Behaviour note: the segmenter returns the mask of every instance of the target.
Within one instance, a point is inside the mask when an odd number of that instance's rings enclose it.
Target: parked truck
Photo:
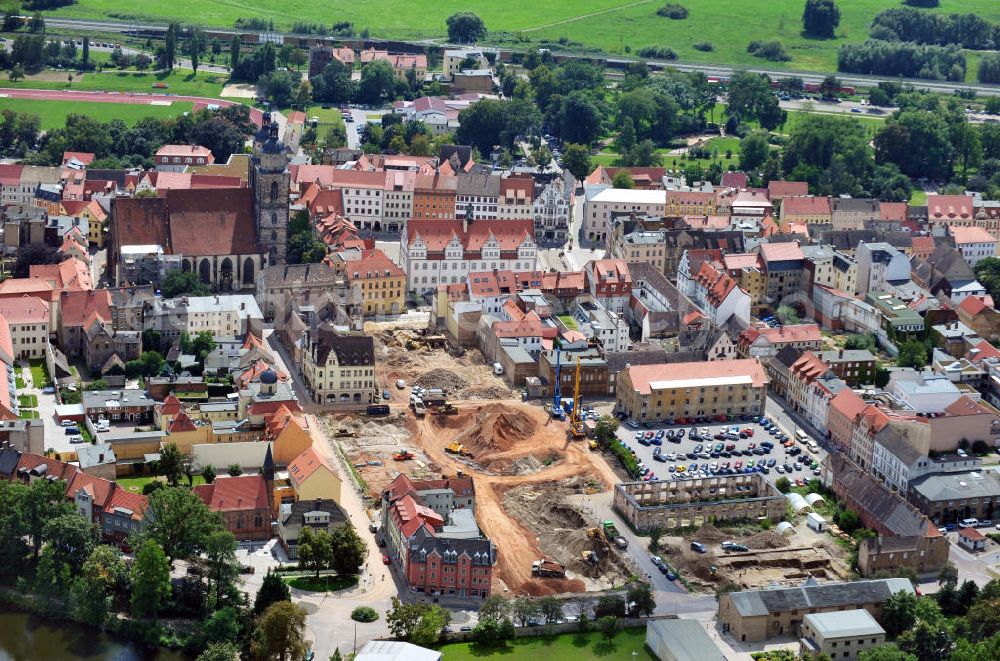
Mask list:
[[[437,413],[440,415],[454,415],[458,413],[458,408],[454,405],[450,403],[446,402],[437,408]]]
[[[422,393],[420,398],[425,405],[432,405],[436,406],[445,404],[447,400],[445,391],[441,389],[427,389]]]
[[[565,578],[566,572],[565,566],[550,560],[544,559],[539,559],[532,562],[532,575],[540,577]]]
[[[366,411],[366,415],[371,416],[386,416],[390,414],[391,410],[389,405],[383,404],[378,405],[371,405],[367,406]]]
[[[602,523],[602,530],[606,539],[609,543],[613,543],[621,549],[625,549],[627,546],[627,540],[623,537],[621,535],[612,521],[609,520]]]
[[[406,450],[396,452],[391,457],[396,461],[408,461],[414,459],[414,454]]]
[[[426,408],[423,401],[420,399],[416,399],[413,404],[413,408],[414,412],[417,417],[423,417],[426,413]]]

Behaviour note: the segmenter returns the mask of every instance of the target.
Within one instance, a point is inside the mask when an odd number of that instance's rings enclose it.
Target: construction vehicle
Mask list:
[[[347,428],[338,428],[333,435],[336,437],[348,437],[353,436],[353,432]]]
[[[609,520],[602,522],[602,530],[605,538],[609,543],[613,543],[621,549],[625,549],[627,546],[627,540],[623,537],[620,534],[613,522]]]
[[[447,402],[437,408],[436,412],[440,415],[454,415],[458,413],[458,408],[450,403]]]
[[[588,443],[590,450],[595,451],[599,449],[597,442],[595,440],[591,439]]]
[[[540,559],[532,562],[532,575],[540,577],[565,578],[566,572],[565,566],[550,560],[544,559]]]
[[[408,461],[414,459],[415,455],[407,450],[403,450],[393,454],[392,458],[397,461]]]
[[[426,406],[439,406],[446,403],[446,393],[441,389],[427,389],[422,393],[420,398]]]
[[[602,538],[602,533],[600,528],[594,527],[587,530],[587,537],[591,539],[598,539]]]
[[[590,564],[595,565],[599,562],[599,558],[596,552],[592,551],[583,551],[581,554],[581,560],[586,563]]]
[[[426,407],[421,399],[416,399],[413,404],[413,408],[414,412],[417,417],[423,417],[426,413]]]
[[[575,440],[581,439],[586,436],[586,432],[583,422],[581,410],[582,406],[580,391],[581,369],[581,364],[579,356],[576,361],[576,369],[575,373],[573,403],[570,415],[570,435]]]
[[[472,452],[465,448],[465,446],[459,443],[452,443],[444,447],[445,452],[462,456],[471,457],[473,456]]]

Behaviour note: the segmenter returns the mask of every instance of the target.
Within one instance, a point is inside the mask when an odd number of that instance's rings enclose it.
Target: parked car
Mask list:
[[[690,544],[690,548],[695,551],[702,554],[707,553],[707,549],[704,544],[697,541],[692,541]]]

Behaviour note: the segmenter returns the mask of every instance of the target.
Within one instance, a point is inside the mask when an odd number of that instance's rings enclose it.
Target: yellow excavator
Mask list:
[[[575,441],[586,437],[586,431],[583,423],[582,410],[582,400],[580,392],[581,370],[581,365],[579,356],[576,361],[573,402],[570,420],[570,432],[571,436]]]

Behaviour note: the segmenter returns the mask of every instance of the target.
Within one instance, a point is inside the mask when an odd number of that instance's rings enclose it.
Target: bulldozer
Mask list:
[[[459,443],[452,443],[447,445],[444,449],[446,453],[455,454],[461,456],[471,457],[473,456],[471,452],[465,448],[465,446]]]
[[[438,415],[454,415],[458,413],[458,408],[452,404],[446,402],[438,407],[436,411]]]
[[[592,551],[583,551],[581,554],[581,560],[586,563],[593,565],[595,565],[599,562],[599,558],[596,552]]]
[[[415,455],[407,450],[403,450],[397,452],[392,455],[392,458],[397,461],[408,461],[414,459]]]
[[[587,537],[590,539],[604,539],[600,528],[597,527],[587,528]]]
[[[336,437],[349,437],[354,435],[350,429],[346,428],[338,428],[333,435]]]

